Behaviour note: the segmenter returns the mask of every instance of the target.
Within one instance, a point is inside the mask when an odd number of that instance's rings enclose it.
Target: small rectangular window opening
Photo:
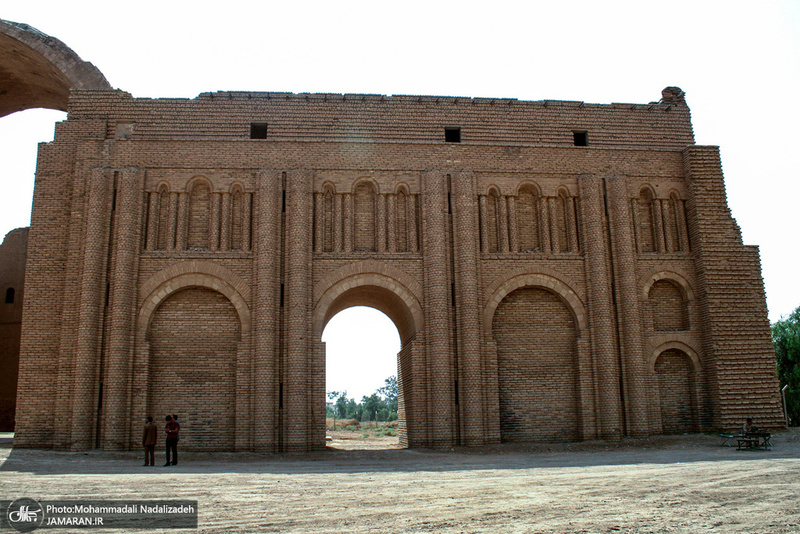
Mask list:
[[[250,139],[267,139],[267,123],[263,122],[254,122],[250,124]]]
[[[445,127],[445,142],[460,143],[461,141],[461,129],[458,127]]]
[[[588,132],[584,131],[573,131],[574,146],[588,146]]]

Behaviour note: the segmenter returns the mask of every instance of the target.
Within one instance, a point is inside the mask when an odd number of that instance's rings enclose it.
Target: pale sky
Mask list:
[[[675,0],[668,2],[622,1],[538,1],[447,2],[406,0],[402,2],[360,1],[253,2],[229,1],[224,3],[172,2],[47,1],[5,2],[0,18],[25,23],[59,39],[102,71],[112,85],[139,97],[195,97],[201,92],[222,90],[436,95],[585,101],[591,103],[645,103],[658,100],[664,87],[674,85],[686,91],[697,144],[720,146],[730,209],[741,227],[744,244],[759,245],[771,322],[800,306],[796,214],[800,185],[792,141],[800,123],[796,94],[800,85],[800,1]],[[3,208],[0,212],[0,234],[28,224],[37,142],[52,140],[54,123],[65,118],[65,113],[31,110],[0,119],[0,165]],[[384,375],[360,390],[346,384],[328,384],[328,389],[347,389],[358,398],[383,385]]]

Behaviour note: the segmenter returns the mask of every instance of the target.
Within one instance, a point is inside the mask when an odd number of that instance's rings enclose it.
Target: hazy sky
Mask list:
[[[741,228],[744,244],[759,245],[771,322],[799,306],[797,215],[800,184],[793,141],[800,122],[797,99],[800,82],[800,1],[590,1],[508,2],[366,1],[246,2],[204,3],[171,1],[99,2],[30,1],[5,2],[0,18],[28,24],[59,39],[102,71],[112,85],[140,97],[194,97],[201,92],[223,90],[440,95],[484,97],[642,103],[658,100],[664,86],[681,86],[691,107],[696,143],[720,146],[730,208]],[[52,140],[54,122],[65,118],[65,113],[31,110],[0,119],[1,192],[0,233],[28,224],[37,142]],[[358,391],[345,384],[329,384],[329,389],[345,389],[359,396],[383,385],[383,375]],[[378,357],[394,363],[394,353]]]

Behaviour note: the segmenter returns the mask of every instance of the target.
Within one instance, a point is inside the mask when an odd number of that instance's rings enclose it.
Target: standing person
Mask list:
[[[179,428],[179,423],[173,419],[171,415],[166,415],[166,425],[165,429],[166,437],[166,462],[163,466],[177,465],[178,456],[177,451],[178,434]]]
[[[142,444],[144,448],[145,457],[144,462],[144,466],[155,466],[154,454],[155,446],[157,442],[157,427],[153,422],[153,417],[147,416],[143,431]]]
[[[174,422],[178,424],[178,435],[176,439],[176,441],[179,441],[180,437],[180,424],[179,419],[177,414],[172,414],[172,415]]]

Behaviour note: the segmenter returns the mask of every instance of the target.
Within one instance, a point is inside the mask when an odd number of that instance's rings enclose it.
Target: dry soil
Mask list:
[[[355,450],[359,436],[339,439],[339,448],[318,453],[273,455],[184,453],[175,467],[142,467],[139,453],[92,452],[84,453],[12,449],[8,444],[0,449],[0,499],[32,498],[41,499],[196,499],[199,504],[199,532],[354,533],[387,533],[680,532],[771,533],[800,532],[800,431],[776,433],[771,451],[740,451],[722,446],[718,435],[692,435],[608,443],[503,446],[442,451],[390,449]],[[374,439],[361,446],[377,447]]]

